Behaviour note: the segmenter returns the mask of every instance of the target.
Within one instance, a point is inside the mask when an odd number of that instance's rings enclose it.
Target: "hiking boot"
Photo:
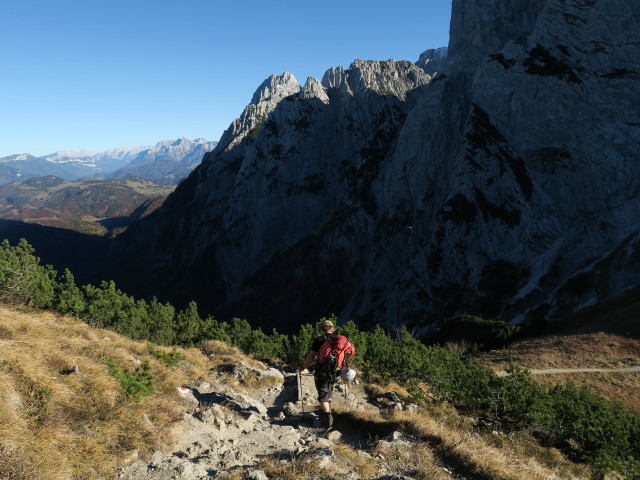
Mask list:
[[[323,414],[323,419],[324,427],[327,428],[327,429],[332,427],[333,423],[333,417],[331,412],[327,412]]]

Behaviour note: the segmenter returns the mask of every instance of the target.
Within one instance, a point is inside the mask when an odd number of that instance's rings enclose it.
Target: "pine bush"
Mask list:
[[[16,246],[11,246],[8,240],[4,240],[0,245],[0,302],[31,306],[37,308],[51,308],[53,303],[56,272],[51,266],[40,266],[40,258],[33,256],[34,250],[25,239],[21,239]]]
[[[171,367],[178,364],[182,358],[182,354],[178,352],[176,347],[174,346],[171,352],[163,352],[155,348],[152,344],[148,344],[147,348],[150,355],[159,360],[167,366]]]
[[[152,374],[152,369],[149,360],[145,360],[142,364],[135,368],[134,372],[130,372],[119,368],[110,357],[106,363],[110,372],[117,380],[121,387],[125,397],[130,398],[136,402],[140,401],[142,397],[150,395],[154,392],[155,388],[154,383],[154,378]]]

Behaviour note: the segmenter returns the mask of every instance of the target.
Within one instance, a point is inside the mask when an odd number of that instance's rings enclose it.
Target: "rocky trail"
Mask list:
[[[354,480],[361,478],[353,462],[344,462],[344,447],[362,464],[374,465],[377,480],[409,480],[413,477],[404,469],[386,458],[394,450],[414,448],[421,442],[392,422],[366,421],[368,413],[376,415],[387,410],[418,410],[417,405],[407,404],[393,391],[376,394],[366,391],[358,381],[350,385],[337,384],[333,401],[334,427],[326,431],[320,422],[312,374],[301,375],[302,401],[298,400],[298,379],[296,374],[258,363],[256,367],[241,363],[224,365],[211,373],[207,380],[181,387],[175,394],[183,398],[182,419],[175,425],[162,450],[146,453],[134,452],[124,465],[117,469],[116,477],[127,480],[213,479],[230,480],[265,480],[281,478],[271,473],[267,475],[261,467],[266,463],[282,465],[286,468],[301,460],[316,473],[322,472],[319,478],[342,478]],[[477,477],[465,471],[456,458],[448,458],[439,452],[437,456],[443,478],[459,480]],[[531,370],[532,374],[599,372],[639,372],[640,366],[620,368],[584,368]],[[307,478],[304,472],[294,478]],[[508,375],[504,370],[496,375]],[[356,411],[364,415],[352,415]]]
[[[151,480],[224,478],[235,472],[236,476],[229,477],[262,480],[270,478],[258,466],[263,458],[282,463],[304,456],[312,460],[314,467],[348,479],[359,479],[360,475],[337,462],[335,451],[338,445],[349,445],[357,456],[382,465],[381,471],[385,471],[383,454],[378,453],[386,448],[401,447],[412,441],[411,436],[384,425],[374,428],[360,424],[344,412],[355,410],[368,410],[378,412],[382,409],[417,409],[416,405],[405,405],[393,391],[370,399],[358,383],[347,386],[338,383],[333,401],[334,415],[334,428],[327,430],[322,428],[318,416],[312,375],[302,375],[303,402],[298,401],[297,374],[283,373],[275,368],[255,368],[241,363],[232,367],[231,372],[218,372],[211,375],[210,381],[183,387],[176,394],[184,397],[186,405],[182,419],[174,428],[173,437],[177,440],[167,450],[138,455],[134,453],[127,464],[118,469],[116,477],[122,479]],[[251,375],[256,376],[258,387],[247,388],[238,381]],[[396,472],[391,471],[378,478],[389,480],[411,478]]]

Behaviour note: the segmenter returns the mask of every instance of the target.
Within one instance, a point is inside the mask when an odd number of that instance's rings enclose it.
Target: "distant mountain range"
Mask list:
[[[71,181],[83,178],[121,178],[129,176],[138,176],[152,181],[160,185],[174,185],[187,176],[200,162],[205,154],[214,149],[217,143],[200,138],[193,140],[182,138],[158,142],[155,146],[119,147],[100,153],[96,153],[84,150],[77,152],[64,150],[40,157],[33,156],[27,153],[11,155],[0,159],[0,184],[24,181],[33,178],[50,175]]]

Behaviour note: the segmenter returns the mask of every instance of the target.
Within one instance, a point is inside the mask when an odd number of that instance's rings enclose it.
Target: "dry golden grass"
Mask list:
[[[14,448],[0,447],[0,478],[4,479],[37,480],[41,478],[38,473],[37,462],[33,459],[27,458],[25,454]]]
[[[421,446],[401,449],[390,457],[395,462],[405,465],[405,471],[418,478],[449,478],[449,474],[442,468],[435,454],[436,451],[452,469],[459,472],[464,476],[472,476],[476,478],[510,480],[521,480],[586,479],[590,476],[586,467],[571,463],[556,450],[542,447],[529,435],[521,433],[510,436],[487,434],[482,434],[474,426],[475,422],[471,419],[461,416],[451,407],[446,404],[439,404],[422,412],[397,411],[384,416],[375,413],[358,411],[348,413],[354,420],[366,425],[372,430],[376,424],[382,425],[411,433],[424,442]]]
[[[384,384],[368,384],[365,388],[368,394],[374,396],[379,396],[383,395],[388,392],[392,391],[396,393],[400,398],[406,401],[412,398],[410,394],[406,388],[394,382],[388,382]]]
[[[330,476],[322,469],[318,468],[317,463],[317,458],[311,453],[307,453],[299,456],[293,459],[285,459],[265,458],[260,461],[258,468],[264,471],[268,478],[272,478],[280,480],[334,480],[337,476]]]
[[[357,474],[358,478],[365,479],[370,479],[379,476],[380,470],[379,466],[371,458],[360,456],[351,446],[344,444],[339,444],[335,446],[336,462],[347,471]]]
[[[613,369],[640,365],[640,341],[607,333],[596,333],[549,336],[520,341],[502,349],[480,354],[477,358],[480,362],[496,370],[500,370],[511,361],[520,366],[530,369],[541,369],[564,368],[568,369],[589,368],[600,368]],[[579,385],[588,385],[595,391],[610,399],[618,399],[634,410],[640,411],[640,373],[636,372],[625,373],[617,372],[574,372],[559,374],[540,374],[530,375],[533,380],[546,385],[563,384],[571,381]]]
[[[598,332],[599,333],[562,335],[543,337],[523,340],[501,349],[478,355],[480,361],[490,366],[500,368],[512,361],[521,366],[531,369],[566,368],[614,368],[634,366],[640,365],[640,341],[634,339]]]
[[[242,472],[240,471],[234,471],[232,472],[223,473],[223,474],[216,477],[216,480],[243,480],[244,476]]]
[[[306,452],[291,459],[264,458],[259,464],[259,468],[265,472],[269,478],[281,480],[341,480],[353,474],[363,480],[371,479],[380,477],[382,464],[369,457],[361,457],[350,445],[338,444],[333,447],[333,457],[326,468],[318,465],[323,453],[326,449],[318,445]]]
[[[423,443],[419,443],[410,447],[402,446],[376,449],[376,455],[382,455],[386,469],[392,472],[418,480],[452,480],[452,476],[441,464],[431,447]]]
[[[111,331],[91,328],[78,320],[57,317],[49,313],[26,313],[0,306],[0,407],[0,417],[3,421],[0,437],[0,463],[25,472],[13,477],[0,469],[0,478],[42,478],[47,480],[110,477],[112,469],[135,450],[166,449],[171,441],[172,426],[180,419],[187,405],[177,392],[177,388],[186,383],[195,383],[207,379],[212,361],[196,349],[178,349],[184,358],[177,366],[168,367],[148,353],[147,343],[124,338]],[[148,359],[153,369],[155,392],[138,403],[124,397],[117,380],[108,372],[107,361],[110,357],[122,368],[132,371],[139,362]],[[220,351],[251,361],[235,351],[229,351],[220,344]],[[80,374],[63,373],[75,365],[79,367]]]
[[[571,382],[579,386],[588,386],[594,391],[608,399],[621,401],[625,406],[640,413],[640,372],[619,373],[617,372],[586,372],[584,373],[558,374],[541,374],[531,375],[531,378],[538,383],[549,386]]]

